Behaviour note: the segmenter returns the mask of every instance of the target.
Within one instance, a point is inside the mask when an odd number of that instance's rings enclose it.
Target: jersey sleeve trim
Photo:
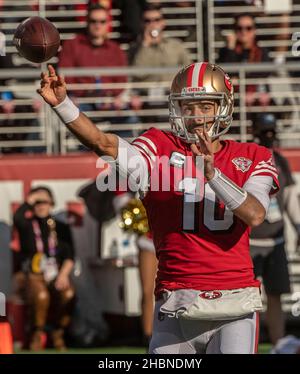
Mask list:
[[[257,154],[257,158],[260,158],[250,173],[249,178],[256,176],[270,176],[273,180],[273,185],[270,191],[270,195],[275,193],[279,190],[278,171],[275,164],[274,163],[272,153],[268,149],[264,147],[260,147],[258,152]]]
[[[142,154],[140,150],[135,147],[131,144],[119,137],[118,138],[118,156],[115,162],[120,173],[122,175],[128,178],[131,186],[137,186],[140,191],[146,191],[148,187],[149,183],[149,166],[147,163],[147,158]],[[134,160],[136,162],[130,162]]]
[[[135,143],[138,141],[143,141],[147,143],[148,145],[148,149],[150,145],[150,152],[151,150],[153,154],[157,155],[157,148],[153,141],[146,137],[142,135],[140,136],[134,141],[132,142]]]
[[[272,170],[271,170],[268,168],[262,168],[264,169],[257,170],[251,173],[250,177],[252,176],[259,175],[263,175],[270,174],[276,178],[277,180],[278,176],[277,171],[276,172]]]

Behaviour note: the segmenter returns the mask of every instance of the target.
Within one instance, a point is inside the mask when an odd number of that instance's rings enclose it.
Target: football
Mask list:
[[[40,63],[47,61],[55,56],[60,46],[60,36],[58,31],[54,25],[48,20],[42,17],[34,16],[23,21],[18,27],[14,35],[13,42],[19,53],[22,56],[31,62]]]

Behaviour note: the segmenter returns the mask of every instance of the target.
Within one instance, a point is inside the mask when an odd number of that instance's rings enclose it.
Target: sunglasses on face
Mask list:
[[[160,18],[144,18],[144,22],[147,24],[161,21],[162,19],[162,17],[158,17]]]
[[[236,29],[238,31],[245,31],[243,30],[247,31],[251,31],[254,30],[254,26],[237,26]]]
[[[36,202],[35,200],[34,206],[45,204],[50,205],[52,205],[52,202],[47,200],[37,200]]]
[[[89,19],[88,23],[91,24],[101,24],[103,25],[107,23],[107,19]]]

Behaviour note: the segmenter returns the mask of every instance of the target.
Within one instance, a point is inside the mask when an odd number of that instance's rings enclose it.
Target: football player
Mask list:
[[[232,122],[233,104],[233,88],[229,77],[219,66],[204,62],[192,64],[179,71],[172,82],[169,102],[171,131],[162,131],[153,127],[137,138],[130,144],[116,135],[103,133],[83,114],[78,109],[67,96],[66,86],[62,77],[57,75],[53,67],[49,66],[48,71],[42,74],[41,87],[38,91],[76,137],[100,156],[111,156],[120,172],[127,174],[129,182],[136,183],[143,192],[143,204],[145,205],[158,259],[158,268],[155,291],[156,301],[154,316],[153,332],[149,353],[256,353],[258,338],[258,312],[261,308],[258,281],[254,278],[252,261],[249,252],[249,229],[262,223],[269,205],[270,195],[278,190],[277,172],[269,150],[253,143],[240,143],[228,140],[221,140],[220,136],[227,132]],[[161,182],[156,185],[152,183],[154,177],[166,178],[164,169],[159,161],[168,158],[170,178],[170,188],[162,188]],[[139,159],[139,167],[128,167],[126,160]],[[192,158],[192,167],[186,167]]]

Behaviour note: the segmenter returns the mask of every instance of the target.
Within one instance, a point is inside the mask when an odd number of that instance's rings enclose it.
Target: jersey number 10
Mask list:
[[[205,227],[211,231],[226,231],[233,225],[234,219],[234,215],[230,210],[221,208],[218,200],[214,192],[206,182],[204,187],[203,202],[203,223]],[[199,231],[200,227],[197,229],[195,226],[195,213],[197,208],[200,209],[200,201],[203,199],[199,195],[199,187],[197,184],[197,178],[184,178],[179,184],[179,191],[183,192],[183,231]]]

